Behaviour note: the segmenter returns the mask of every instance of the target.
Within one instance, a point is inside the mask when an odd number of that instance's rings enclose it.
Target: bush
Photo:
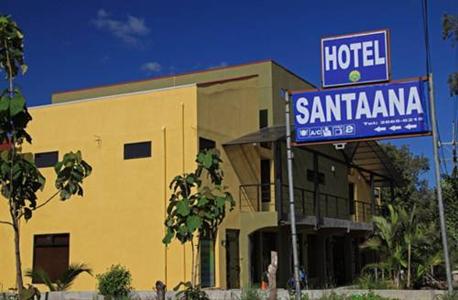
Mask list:
[[[341,295],[334,293],[336,292],[331,292],[330,294],[324,295],[318,300],[322,300],[391,300],[390,299],[377,295],[372,292],[368,293],[369,294],[353,295],[349,295],[351,296],[345,295]]]
[[[356,279],[355,284],[356,285],[358,289],[372,290],[379,289],[392,289],[394,288],[390,282],[390,281],[379,280],[375,280],[374,276],[371,274],[366,274],[362,275]]]
[[[105,296],[116,297],[124,297],[128,296],[132,289],[131,284],[132,279],[129,271],[125,266],[119,265],[112,265],[108,271],[104,273],[96,275],[98,282],[98,289],[100,293]]]
[[[244,288],[241,293],[241,300],[263,300],[264,298],[261,293],[260,290],[253,288]]]

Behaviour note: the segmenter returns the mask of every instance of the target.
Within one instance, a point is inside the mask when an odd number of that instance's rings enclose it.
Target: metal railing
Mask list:
[[[372,211],[370,202],[354,200],[354,211],[350,212],[350,203],[348,198],[328,193],[319,193],[319,209],[318,213],[320,217],[325,217],[350,220],[357,222],[370,222],[372,218]],[[250,184],[240,185],[239,190],[239,207],[241,211],[263,211],[266,206],[263,207],[262,203],[267,203],[275,200],[275,186],[272,182],[267,184]],[[294,187],[294,196],[296,215],[299,218],[310,216],[315,216],[317,212],[315,208],[315,192],[301,187]],[[281,219],[288,220],[289,206],[289,196],[288,185],[282,185],[281,192],[282,203],[281,204]],[[380,214],[380,208],[377,204],[375,207],[375,215]]]
[[[354,203],[355,207],[353,208],[355,209],[354,214],[354,221],[360,223],[368,223],[372,221],[372,217],[375,215],[381,215],[382,211],[380,210],[382,210],[381,206],[376,204],[374,207],[374,215],[372,212],[372,207],[370,202],[361,201],[355,200]]]
[[[262,211],[262,202],[269,202],[276,198],[272,197],[274,189],[274,183],[268,183],[266,184],[250,184],[240,185],[239,190],[239,208],[244,211]]]

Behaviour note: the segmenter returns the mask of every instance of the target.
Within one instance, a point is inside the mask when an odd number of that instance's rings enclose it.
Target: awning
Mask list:
[[[399,179],[396,171],[391,161],[379,143],[375,141],[362,141],[358,142],[351,142],[346,144],[343,153],[346,160],[341,162],[347,164],[351,167],[357,167],[368,182],[370,179],[370,174],[374,175],[377,186],[393,183],[399,183]],[[274,142],[285,140],[286,135],[285,126],[276,126],[263,128],[258,131],[247,134],[223,144],[224,147],[252,144]],[[312,146],[299,146],[302,148],[307,148],[313,151],[317,151],[317,147]]]
[[[370,173],[374,174],[379,178],[375,179],[380,182],[388,182],[399,183],[399,179],[397,175],[397,172],[391,160],[378,142],[374,141],[363,141],[359,142],[354,142],[347,144],[344,150],[346,156],[351,163],[362,169],[367,170],[366,179],[369,180]]]
[[[240,145],[254,143],[260,143],[273,142],[284,139],[286,136],[285,130],[285,126],[277,126],[273,127],[267,127],[263,128],[258,131],[245,135],[223,144],[223,146],[236,145]]]

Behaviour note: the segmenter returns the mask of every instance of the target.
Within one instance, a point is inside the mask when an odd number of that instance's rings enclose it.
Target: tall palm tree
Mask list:
[[[67,270],[62,274],[54,281],[52,281],[48,274],[43,269],[32,270],[30,269],[26,271],[26,276],[30,277],[33,281],[37,281],[41,282],[47,286],[50,291],[64,291],[69,289],[73,283],[76,278],[82,273],[86,273],[92,276],[92,271],[84,262],[79,264],[70,264]]]

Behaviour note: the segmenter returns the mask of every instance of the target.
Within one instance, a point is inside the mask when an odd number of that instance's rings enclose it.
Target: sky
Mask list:
[[[192,1],[112,0],[89,1],[59,0],[0,0],[0,14],[10,14],[25,33],[26,62],[30,70],[18,82],[31,107],[49,103],[54,92],[141,79],[267,59],[272,59],[319,87],[320,81],[320,37],[387,28],[391,34],[391,52],[392,80],[426,75],[425,54],[421,0],[387,0],[379,1],[357,0],[283,1],[273,0],[233,1],[197,0]],[[438,121],[441,140],[445,142],[452,140],[452,122],[455,113],[454,104],[458,99],[450,97],[446,81],[449,73],[458,70],[458,49],[442,39],[441,28],[441,19],[444,13],[458,14],[458,0],[429,0],[429,24],[432,62]],[[392,140],[396,145],[407,144],[413,152],[432,158],[432,139],[427,137]],[[443,147],[444,158],[451,159],[450,149]],[[432,172],[423,175],[434,185]],[[451,161],[446,168],[451,170]]]

